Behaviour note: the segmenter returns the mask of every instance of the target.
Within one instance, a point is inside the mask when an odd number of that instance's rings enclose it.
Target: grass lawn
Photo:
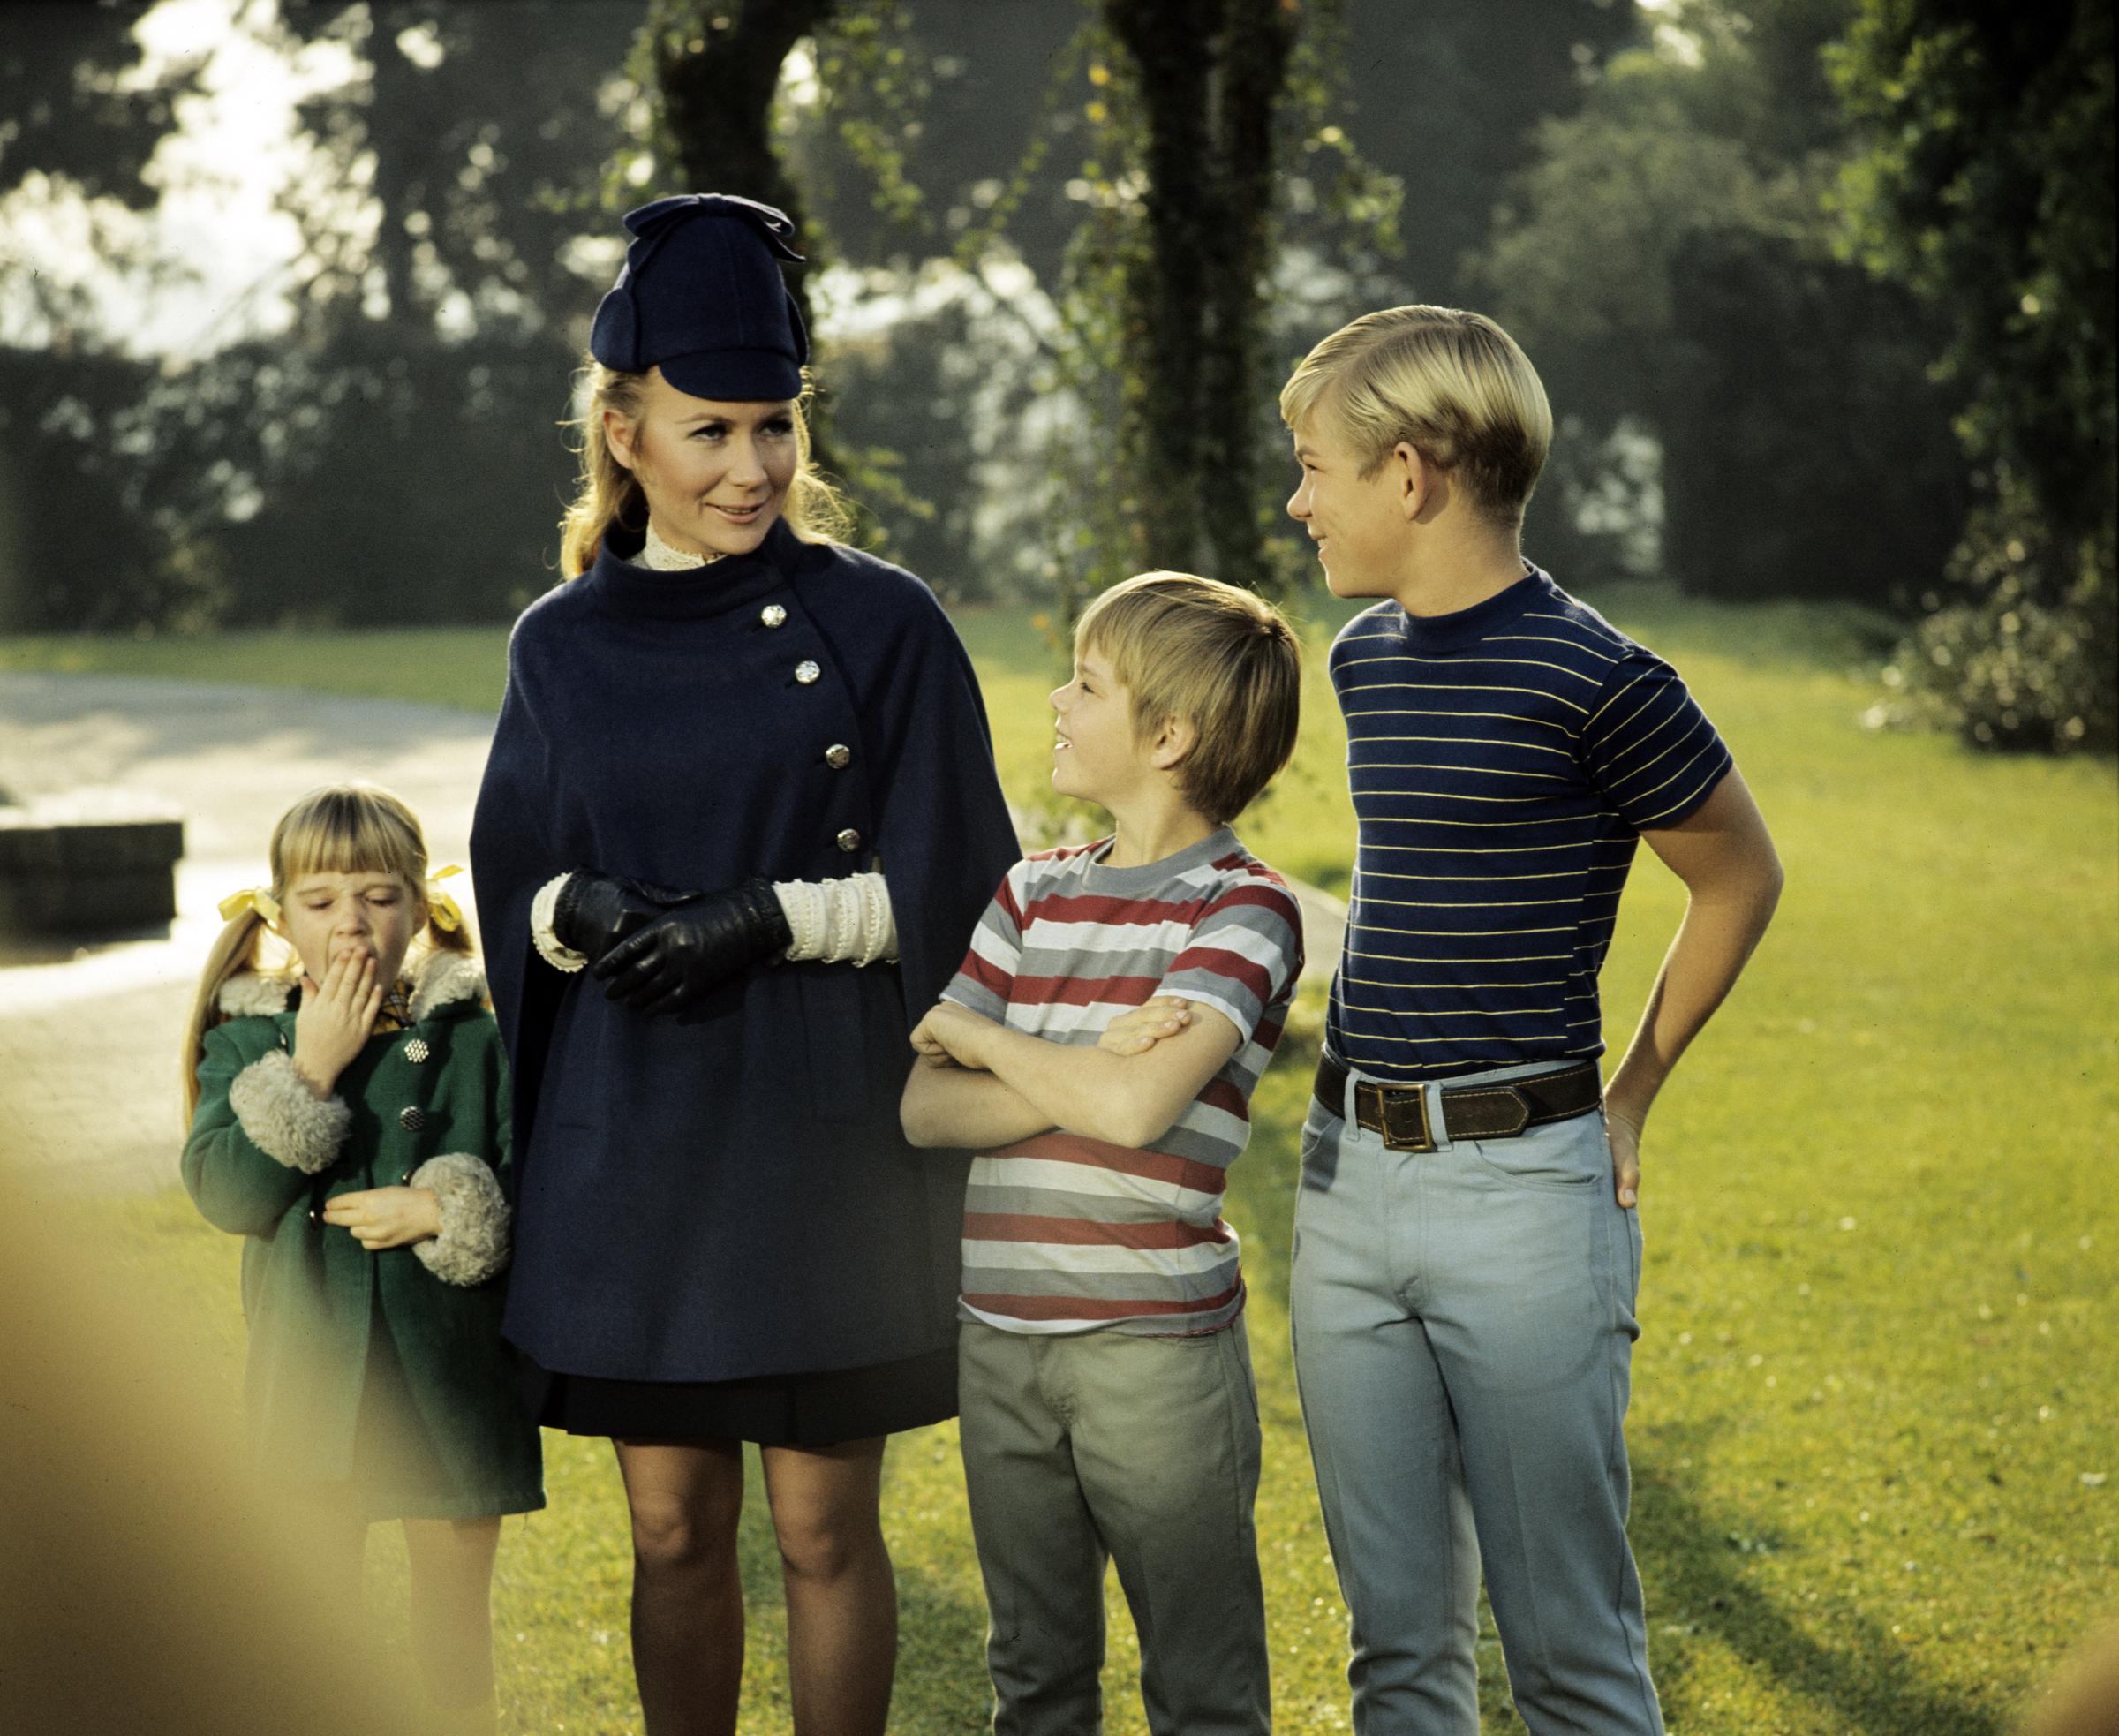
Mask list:
[[[1652,1662],[1677,1736],[1999,1736],[2065,1651],[2119,1603],[2119,1385],[2110,1346],[2119,1241],[2106,1174],[2119,1128],[2119,809],[2110,763],[1975,759],[1942,738],[1866,732],[1854,721],[1872,697],[1851,625],[1791,608],[1716,608],[1646,592],[1610,599],[1613,617],[1673,657],[1729,738],[1776,832],[1790,875],[1781,917],[1743,985],[1670,1087],[1648,1134],[1643,1196],[1648,1247],[1630,1430],[1636,1482],[1633,1535],[1650,1605]],[[1266,1078],[1227,1212],[1244,1235],[1266,1441],[1261,1521],[1281,1730],[1344,1730],[1343,1627],[1301,1441],[1284,1329],[1294,1141],[1314,1049],[1293,1047]],[[630,1732],[623,1511],[607,1448],[548,1436],[551,1510],[508,1529],[496,1596],[504,1701],[513,1731]],[[949,1426],[894,1442],[886,1505],[905,1615],[895,1730],[934,1736],[982,1726],[981,1614]],[[503,635],[243,636],[204,644],[0,641],[0,668],[71,668],[275,683],[494,706]],[[235,1248],[170,1196],[92,1208],[232,1408],[240,1377]],[[1338,770],[1343,743],[1318,656],[1300,760],[1245,833],[1267,859],[1323,884],[1343,886],[1352,828]],[[1050,738],[1042,701],[1058,662],[1019,615],[967,613],[1010,793],[1034,803]],[[1678,885],[1643,851],[1604,982],[1614,1044],[1623,1039],[1681,908]],[[755,1502],[745,1523],[745,1577],[755,1604],[744,1730],[787,1728],[770,1529]],[[1130,1628],[1114,1596],[1108,1729],[1141,1732]],[[1481,1643],[1488,1732],[1518,1730],[1489,1625]],[[377,1550],[376,1591],[402,1627],[401,1560],[389,1543]]]

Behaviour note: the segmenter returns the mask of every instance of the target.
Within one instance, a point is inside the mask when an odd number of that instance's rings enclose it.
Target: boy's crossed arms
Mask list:
[[[1149,1147],[1165,1133],[1246,1040],[1230,1017],[1207,1004],[1162,996],[1115,1019],[1095,1047],[1066,1044],[1010,1029],[952,1000],[940,1000],[923,1019],[909,1040],[921,1059],[908,1079],[900,1110],[907,1138],[912,1144],[990,1150],[1059,1128],[1098,1141],[1136,1149]]]

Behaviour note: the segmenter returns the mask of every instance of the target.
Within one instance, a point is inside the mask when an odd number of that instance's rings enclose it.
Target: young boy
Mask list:
[[[1359,855],[1304,1147],[1291,1304],[1298,1379],[1334,1563],[1351,1616],[1356,1736],[1409,1736],[1477,1729],[1476,1597],[1482,1567],[1518,1710],[1533,1732],[1655,1736],[1663,1727],[1647,1665],[1642,1595],[1625,1534],[1629,1481],[1623,1435],[1641,1249],[1636,1205],[1641,1124],[1669,1070],[1733,984],[1775,908],[1782,875],[1767,829],[1725,747],[1670,665],[1625,637],[1521,558],[1519,527],[1552,434],[1545,393],[1523,351],[1490,319],[1414,306],[1369,314],[1323,340],[1295,370],[1280,399],[1303,475],[1287,509],[1309,533],[1333,593],[1378,600],[1339,635],[1330,668],[1346,723]],[[1690,902],[1631,1047],[1601,1093],[1598,977],[1638,838],[1686,884]]]
[[[1277,1045],[1302,962],[1299,907],[1283,881],[1246,850],[1227,826],[1290,757],[1299,721],[1299,644],[1285,619],[1253,593],[1198,577],[1156,571],[1098,597],[1077,626],[1074,677],[1051,697],[1059,716],[1052,787],[1110,811],[1110,838],[1034,855],[1011,870],[979,925],[961,972],[911,1037],[918,1054],[901,1109],[912,1143],[977,1150],[966,1197],[960,1355],[961,1433],[975,1538],[987,1592],[997,1736],[1067,1736],[1100,1727],[1104,1565],[1113,1558],[1141,1639],[1142,1693],[1151,1730],[1168,1736],[1251,1736],[1269,1730],[1268,1661],[1252,1513],[1259,1467],[1259,1423],[1243,1326],[1237,1236],[1219,1217],[1225,1170],[1248,1141],[1248,1099]],[[1157,994],[1185,1002],[1184,1027],[1137,1055],[1098,1046],[1108,1025]]]

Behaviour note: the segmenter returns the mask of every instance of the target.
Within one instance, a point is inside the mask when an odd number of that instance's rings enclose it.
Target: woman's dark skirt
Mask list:
[[[524,1358],[522,1378],[525,1403],[537,1423],[572,1434],[661,1441],[735,1439],[766,1445],[818,1449],[925,1426],[957,1415],[957,1354],[954,1347],[922,1356],[856,1368],[712,1382],[653,1382],[569,1374],[543,1370]]]

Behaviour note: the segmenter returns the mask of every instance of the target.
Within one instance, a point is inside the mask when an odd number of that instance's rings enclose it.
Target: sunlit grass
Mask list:
[[[506,679],[506,626],[465,627],[332,632],[253,630],[194,638],[160,636],[141,638],[72,635],[0,638],[0,671],[134,676],[290,688],[497,713]]]
[[[1708,608],[1646,592],[1612,599],[1608,612],[1674,656],[1730,739],[1780,842],[1790,884],[1776,926],[1738,993],[1669,1088],[1649,1128],[1644,1193],[1648,1249],[1634,1383],[1635,1543],[1650,1604],[1651,1654],[1673,1732],[1715,1736],[1997,1736],[2063,1650],[2113,1607],[2119,1578],[2119,1382],[2109,1347],[2119,1256],[2106,1171],[2119,1141],[2119,819],[2110,763],[1974,759],[1942,738],[1866,732],[1862,623],[1792,610]],[[1280,1729],[1344,1730],[1343,1627],[1303,1451],[1284,1330],[1293,1151],[1310,1053],[1287,1054],[1260,1088],[1254,1146],[1237,1167],[1228,1212],[1244,1234],[1267,1444],[1261,1514]],[[549,1436],[552,1509],[507,1529],[496,1597],[504,1700],[514,1731],[637,1730],[626,1649],[627,1540],[607,1447]],[[982,1725],[981,1603],[949,1426],[894,1442],[886,1508],[906,1613],[895,1730],[931,1736]],[[259,636],[195,645],[0,641],[0,668],[79,667],[398,695],[492,709],[504,634],[468,630],[446,635]],[[235,1402],[240,1376],[235,1247],[168,1196],[100,1204],[113,1248],[155,1287],[199,1373]],[[1339,784],[1339,722],[1315,654],[1303,751],[1288,786],[1241,826],[1261,855],[1306,878],[1342,884],[1352,831]],[[1018,615],[974,611],[961,620],[984,680],[1010,795],[1034,808],[1046,774],[1057,654]],[[1604,982],[1614,1043],[1622,1040],[1681,908],[1677,885],[1643,852]],[[770,1528],[755,1501],[744,1528],[745,1576],[756,1608],[743,1729],[764,1736],[788,1727]],[[1108,1730],[1142,1732],[1127,1625],[1114,1594]],[[1516,1729],[1489,1626],[1481,1649],[1489,1733]],[[373,1591],[402,1611],[396,1553],[381,1546]]]

